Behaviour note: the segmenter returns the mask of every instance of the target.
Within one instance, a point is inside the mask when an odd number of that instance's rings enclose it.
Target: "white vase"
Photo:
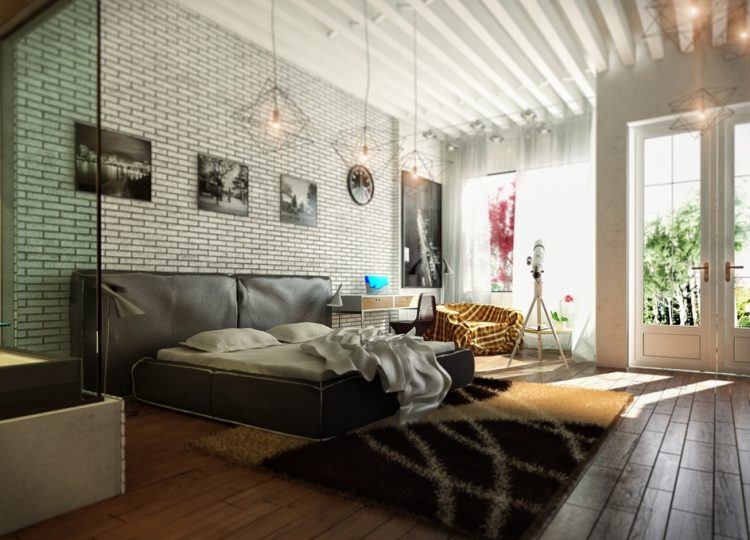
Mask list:
[[[561,316],[568,319],[568,322],[564,323],[564,327],[572,327],[574,323],[577,312],[577,307],[575,302],[569,302],[561,301],[559,305],[560,311]]]

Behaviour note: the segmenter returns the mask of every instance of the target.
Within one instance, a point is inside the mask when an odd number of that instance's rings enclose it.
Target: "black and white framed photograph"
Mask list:
[[[198,154],[198,209],[213,211],[240,216],[248,216],[248,198],[249,168],[245,165],[235,161],[211,156],[204,154]]]
[[[403,257],[402,278],[402,286],[406,288],[442,288],[442,187],[439,183],[419,177],[415,177],[405,170],[402,174],[402,248]]]
[[[101,129],[101,186],[102,194],[117,197],[150,201],[152,177],[151,142],[134,136]],[[96,192],[96,127],[89,125],[75,122],[75,184],[77,190],[92,192]]]
[[[281,222],[316,227],[317,225],[317,186],[315,183],[291,176],[283,175],[281,177],[280,192],[281,196],[280,207],[280,218]]]

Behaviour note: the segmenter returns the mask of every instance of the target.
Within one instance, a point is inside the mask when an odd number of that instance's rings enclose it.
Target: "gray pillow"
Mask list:
[[[180,344],[203,351],[220,353],[251,349],[262,348],[274,345],[280,345],[279,341],[273,336],[265,332],[256,329],[246,328],[230,328],[226,329],[216,330],[202,332],[193,336]]]
[[[311,322],[303,322],[299,323],[291,323],[279,325],[271,328],[267,332],[283,343],[300,343],[307,342],[326,335],[333,329],[323,324]]]

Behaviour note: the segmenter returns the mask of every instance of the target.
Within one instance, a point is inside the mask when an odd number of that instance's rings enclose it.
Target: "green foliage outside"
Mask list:
[[[676,208],[671,215],[658,216],[645,225],[644,236],[644,271],[643,275],[644,301],[643,321],[648,324],[694,326],[700,322],[700,285],[701,273],[690,268],[701,263],[700,238],[700,205],[692,200]],[[750,214],[744,204],[738,200],[735,207],[738,211],[735,217],[735,252],[741,251],[750,234]],[[750,289],[737,287],[736,292],[737,313],[740,327],[750,327]]]

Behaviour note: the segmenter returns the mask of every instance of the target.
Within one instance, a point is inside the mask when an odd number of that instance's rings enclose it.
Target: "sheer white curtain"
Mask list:
[[[476,137],[463,140],[459,148],[451,156],[454,162],[444,183],[444,214],[443,239],[444,255],[455,274],[445,276],[445,300],[449,302],[462,301],[488,302],[490,298],[490,268],[489,264],[490,250],[487,198],[481,195],[482,186],[478,178],[487,174],[487,153],[488,149],[486,137]]]
[[[533,132],[522,135],[517,178],[514,254],[513,297],[514,306],[525,310],[530,304],[533,297],[533,282],[526,265],[526,256],[530,254],[536,239],[543,239],[545,246],[544,298],[549,310],[570,317],[573,330],[571,347],[578,356],[594,359],[595,253],[595,194],[591,146],[591,118],[585,118],[554,125],[550,134]],[[553,339],[545,338],[545,348],[554,346]],[[564,302],[566,296],[573,297],[573,302]],[[537,318],[532,314],[532,323]]]

